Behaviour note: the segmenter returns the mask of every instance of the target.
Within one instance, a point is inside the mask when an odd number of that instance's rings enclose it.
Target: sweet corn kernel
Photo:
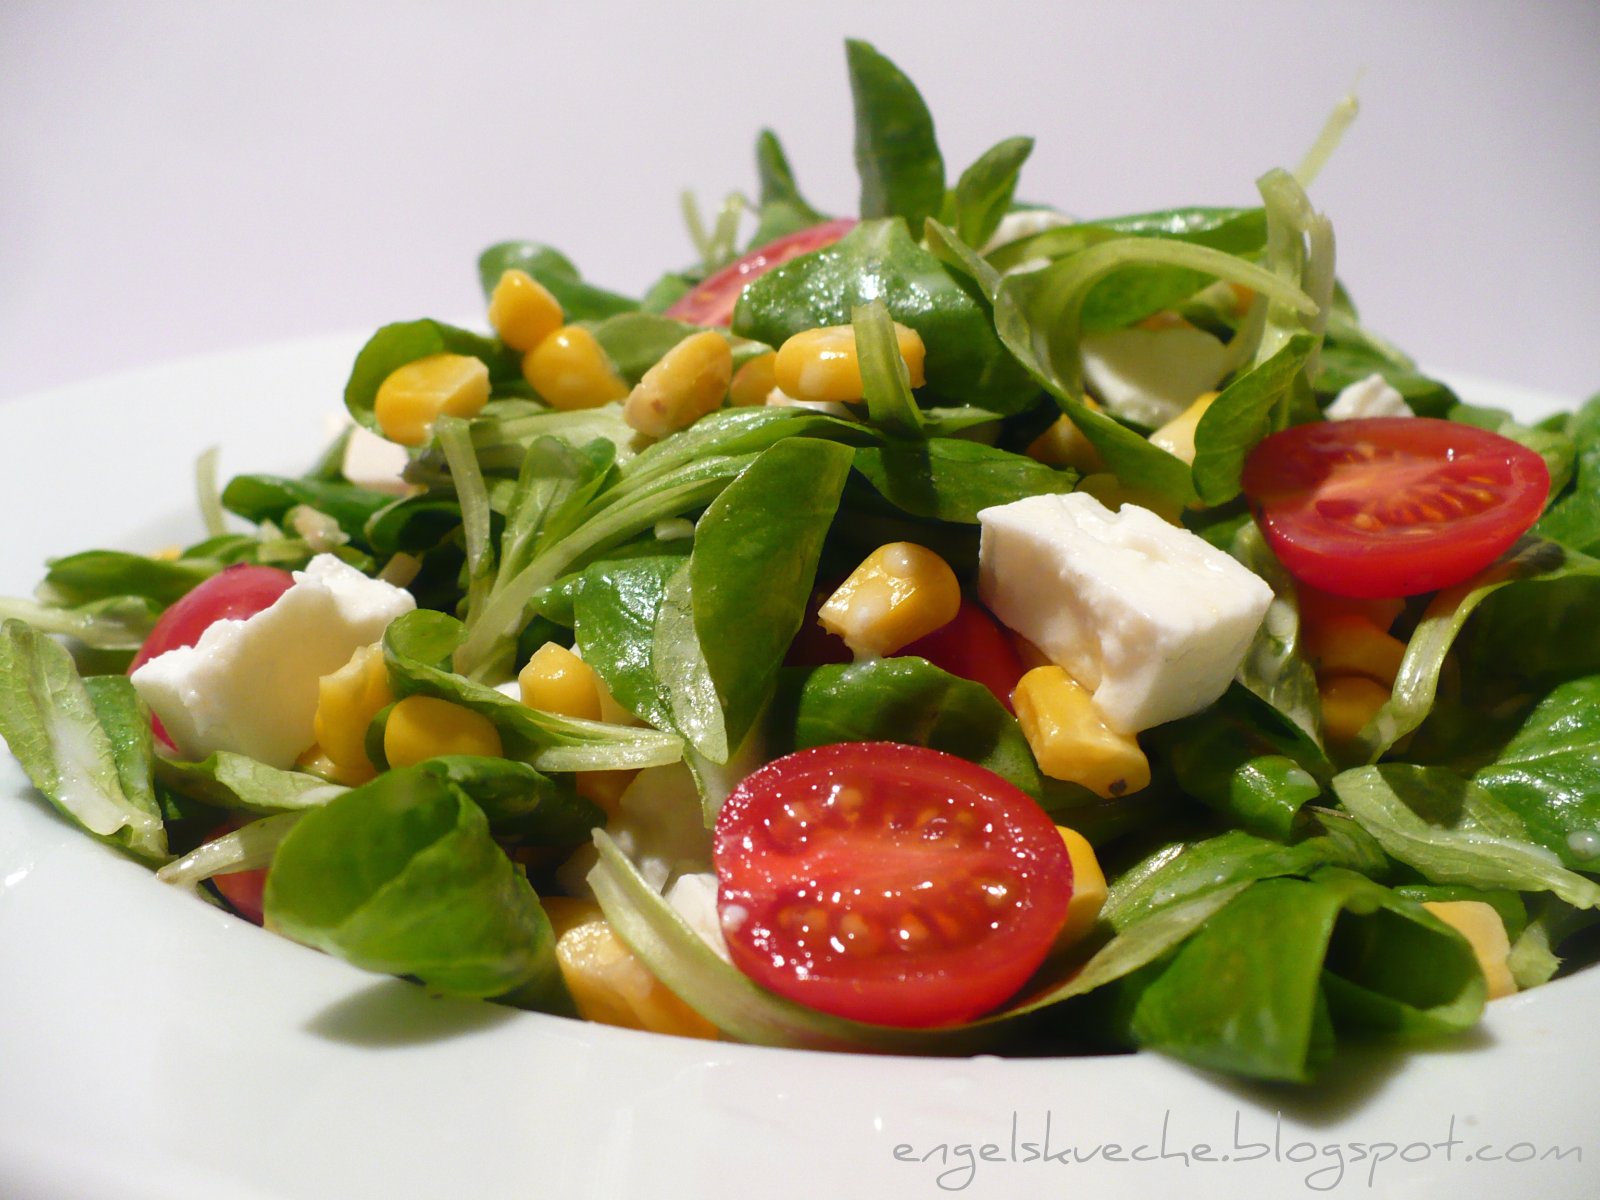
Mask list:
[[[817,616],[824,629],[843,638],[857,655],[885,656],[945,625],[955,617],[960,605],[960,585],[948,564],[934,552],[914,543],[900,542],[883,545],[866,558],[821,607]]]
[[[1329,741],[1337,743],[1353,739],[1390,697],[1390,688],[1362,675],[1328,675],[1319,679],[1324,731]]]
[[[541,900],[557,934],[556,955],[563,979],[580,1015],[587,1020],[623,1027],[714,1040],[719,1036],[716,1027],[693,1010],[654,976],[615,934],[596,903],[558,896]]]
[[[373,778],[377,773],[366,752],[365,741],[369,725],[379,711],[394,701],[381,642],[357,648],[346,665],[319,679],[319,697],[314,719],[314,729],[318,744],[332,764],[334,781],[353,786]]]
[[[1073,873],[1073,892],[1063,924],[1057,936],[1056,948],[1063,948],[1082,939],[1094,927],[1107,896],[1106,880],[1094,849],[1081,834],[1066,826],[1056,826],[1067,850]]]
[[[467,755],[499,757],[503,754],[501,739],[493,723],[479,713],[442,699],[421,695],[410,695],[397,702],[390,711],[384,730],[384,755],[391,767],[409,766],[440,755]]]
[[[788,338],[778,350],[775,365],[776,384],[785,394],[798,400],[855,403],[863,400],[863,387],[853,326],[843,325],[802,331]],[[925,349],[919,334],[895,322],[896,339],[901,356],[908,369],[911,388],[923,386]]]
[[[720,406],[730,386],[732,374],[732,354],[726,338],[718,332],[708,330],[693,334],[676,344],[643,375],[628,397],[624,409],[624,418],[631,427],[649,437],[659,438],[690,425]]]
[[[467,355],[437,354],[415,360],[400,367],[386,377],[379,387],[374,401],[374,416],[385,437],[394,442],[408,446],[421,446],[429,440],[433,423],[443,414],[469,418],[479,412],[488,400],[490,389],[488,369],[481,360]]]
[[[528,707],[565,716],[596,721],[601,720],[600,681],[595,671],[576,654],[554,642],[546,642],[530,658],[518,675],[521,700]]]
[[[550,334],[523,356],[522,367],[525,380],[546,403],[559,410],[574,410],[595,407],[626,398],[629,389],[594,336],[581,326],[567,325]]]
[[[1466,937],[1473,950],[1488,986],[1487,995],[1491,1000],[1515,993],[1518,989],[1509,967],[1510,942],[1503,921],[1495,908],[1485,901],[1427,901],[1422,906]]]
[[[1105,798],[1121,796],[1142,790],[1150,781],[1150,765],[1134,736],[1111,730],[1088,692],[1057,665],[1035,668],[1021,678],[1012,696],[1016,718],[1042,772],[1052,778],[1077,783]]]
[[[1098,452],[1076,423],[1063,414],[1027,446],[1026,455],[1049,466],[1071,468],[1085,475],[1104,471],[1104,464]],[[1098,410],[1099,404],[1086,398],[1086,404]]]
[[[1361,675],[1392,688],[1406,649],[1405,643],[1382,630],[1363,614],[1348,613],[1303,625],[1304,650],[1320,675]]]
[[[757,406],[766,404],[769,396],[776,387],[776,352],[767,352],[747,361],[733,374],[729,389],[729,401],[732,406]]]
[[[575,790],[578,795],[599,807],[610,817],[618,812],[621,798],[639,773],[637,769],[612,769],[580,772],[574,775]]]
[[[506,346],[521,352],[531,351],[564,324],[564,316],[560,303],[544,286],[523,270],[512,268],[502,273],[491,295],[488,312],[489,322]]]
[[[1113,511],[1119,511],[1124,504],[1131,504],[1148,509],[1170,524],[1181,526],[1181,506],[1163,496],[1127,486],[1113,473],[1089,474],[1080,479],[1076,490],[1089,494]]]
[[[1195,433],[1201,419],[1220,393],[1207,392],[1201,394],[1187,409],[1150,435],[1149,441],[1184,461],[1192,464],[1195,456]]]

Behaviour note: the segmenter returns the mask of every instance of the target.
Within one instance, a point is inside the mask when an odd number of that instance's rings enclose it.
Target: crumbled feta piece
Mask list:
[[[1156,328],[1136,327],[1086,334],[1080,344],[1085,382],[1098,401],[1112,414],[1151,427],[1160,427],[1184,412],[1201,394],[1214,389],[1228,369],[1227,349],[1218,338],[1185,322]]]
[[[714,872],[695,872],[681,875],[667,888],[664,898],[670,907],[720,956],[726,960],[730,958],[725,941],[717,903],[718,879]]]
[[[1192,533],[1170,525],[1146,509],[1127,504],[1114,513],[1085,493],[1036,496],[980,511],[980,595],[998,619],[1030,641],[1092,693],[1108,724],[1120,732],[1135,732],[1197,712],[1219,698],[1234,675],[1273,597],[1266,582]]]
[[[351,427],[344,449],[340,472],[350,483],[393,495],[408,495],[413,489],[401,476],[409,461],[406,447],[390,441],[359,425]]]
[[[314,740],[313,725],[321,677],[344,666],[356,649],[378,640],[392,620],[416,607],[409,592],[366,576],[331,555],[317,555],[275,603],[246,620],[221,619],[209,626],[194,646],[175,649],[151,659],[131,676],[135,687],[161,721],[174,744],[186,757],[203,758],[219,749],[244,754],[275,767],[289,768]]]
[[[1325,410],[1324,417],[1334,421],[1377,417],[1414,416],[1413,412],[1401,394],[1379,373],[1375,373],[1344,388]]]
[[[657,892],[664,893],[672,881],[682,875],[711,870],[711,834],[704,821],[699,791],[688,768],[680,762],[665,766],[641,770],[619,799],[617,813],[607,821],[606,831],[620,849],[637,866],[642,877]],[[558,881],[571,895],[591,895],[585,877],[597,859],[592,847],[582,847],[558,870]]]

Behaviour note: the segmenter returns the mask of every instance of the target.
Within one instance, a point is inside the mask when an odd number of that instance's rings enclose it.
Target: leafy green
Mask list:
[[[911,228],[919,229],[924,220],[941,212],[945,191],[944,161],[937,145],[931,114],[912,81],[891,62],[864,41],[848,40],[845,47],[855,114],[855,159],[861,182],[861,215],[866,218],[901,216]]]
[[[852,459],[849,447],[809,438],[792,438],[768,448],[712,503],[697,525],[689,567],[693,627],[722,712],[725,744],[713,748],[690,739],[712,762],[722,762],[740,744],[770,695],[782,660],[802,621],[824,539],[833,519]],[[777,495],[785,499],[780,507],[768,502]]]
[[[1557,686],[1533,709],[1521,727],[1490,764],[1477,771],[1473,781],[1518,815],[1533,839],[1562,858],[1568,866],[1579,870],[1596,871],[1600,857],[1600,676],[1587,676]]]
[[[870,420],[885,432],[905,438],[915,438],[923,433],[922,415],[911,389],[909,370],[901,354],[894,324],[881,300],[852,308],[851,316],[865,400]]]
[[[1243,464],[1251,449],[1267,435],[1288,425],[1291,391],[1303,378],[1303,372],[1316,341],[1304,333],[1291,336],[1273,356],[1254,368],[1238,374],[1207,409],[1195,430],[1195,455],[1192,468],[1195,491],[1206,504],[1219,505],[1240,494]]]
[[[512,993],[543,1007],[565,1007],[552,930],[532,888],[495,843],[483,813],[450,781],[420,768],[396,769],[303,815],[277,848],[265,890],[266,919],[287,935],[372,971],[412,975],[440,993],[491,998]]]
[[[1511,888],[1521,891],[1549,891],[1576,907],[1600,907],[1600,885],[1564,869],[1555,853],[1530,842],[1521,818],[1486,789],[1443,768],[1394,763],[1351,769],[1335,777],[1331,786],[1343,805],[1383,846],[1388,855],[1414,868],[1433,884],[1461,884],[1484,889]]]
[[[319,807],[348,789],[311,774],[271,767],[247,756],[227,751],[217,751],[201,761],[187,761],[162,757],[155,760],[155,779],[165,788],[215,807],[264,815]]]
[[[1169,957],[1114,985],[1117,1022],[1130,1042],[1202,1066],[1269,1080],[1309,1081],[1332,1056],[1335,1026],[1418,1037],[1467,1028],[1481,1013],[1486,986],[1467,941],[1417,905],[1355,873],[1330,867],[1307,879],[1275,878],[1255,883],[1215,914]]]
[[[346,536],[365,545],[366,524],[381,510],[393,503],[393,496],[345,482],[294,479],[265,475],[241,475],[233,478],[221,492],[221,502],[226,509],[256,524],[269,521],[282,525],[288,512],[297,506],[307,506],[334,519]]]
[[[26,622],[41,633],[69,636],[93,649],[117,651],[136,651],[153,628],[162,608],[150,598],[132,595],[116,595],[74,606],[60,607],[22,599],[0,598],[0,620],[14,619]]]
[[[137,597],[148,600],[160,608],[165,608],[221,569],[224,564],[216,559],[184,557],[168,559],[108,550],[91,550],[50,560],[40,591],[41,600],[54,605],[80,606],[114,598]]]
[[[957,234],[969,246],[984,246],[993,235],[1011,206],[1020,172],[1034,145],[1033,138],[1013,136],[998,143],[985,152],[962,173],[953,192],[951,220]]]
[[[853,466],[892,505],[916,516],[976,525],[978,511],[1036,494],[1070,492],[1078,481],[1075,472],[1057,470],[1028,457],[962,438],[935,437],[922,441],[898,440],[856,450]]]
[[[1232,556],[1267,582],[1275,594],[1236,674],[1239,683],[1300,731],[1313,747],[1321,745],[1321,703],[1315,673],[1302,651],[1298,594],[1295,582],[1267,546],[1256,523],[1245,520],[1227,547]]]
[[[771,129],[763,129],[757,137],[756,155],[759,181],[759,206],[757,228],[751,239],[751,247],[758,247],[784,236],[823,222],[828,218],[809,204],[800,193],[791,167],[777,135]]]
[[[1576,445],[1573,486],[1570,493],[1557,499],[1560,491],[1552,489],[1552,505],[1536,528],[1536,532],[1559,542],[1571,549],[1589,553],[1600,550],[1600,395],[1596,395],[1566,420],[1566,431]]]
[[[149,728],[130,683],[123,677],[108,677],[91,690],[79,676],[66,649],[17,619],[0,622],[0,735],[39,792],[63,814],[96,837],[119,845],[140,858],[160,861],[167,857],[166,837],[149,779],[152,752]]]

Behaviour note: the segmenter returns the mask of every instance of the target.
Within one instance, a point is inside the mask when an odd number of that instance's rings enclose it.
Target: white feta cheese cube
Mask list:
[[[1389,384],[1381,374],[1375,373],[1344,388],[1325,410],[1324,417],[1334,421],[1377,417],[1414,416],[1413,412],[1400,393]]]
[[[980,595],[1000,621],[1023,636],[1092,693],[1109,726],[1129,734],[1200,711],[1222,695],[1234,675],[1273,597],[1270,587],[1250,570],[1188,531],[1172,526],[1145,508],[1129,505],[1114,513],[1085,492],[1036,496],[980,511]]]
[[[1214,389],[1228,369],[1227,349],[1218,338],[1189,324],[1184,323],[1160,328],[1130,328],[1086,334],[1080,344],[1086,386],[1107,410],[1118,416],[1151,427],[1162,426],[1186,410],[1201,394]]]
[[[349,483],[400,496],[409,494],[414,490],[401,476],[410,459],[406,447],[381,437],[362,426],[353,425],[345,443],[340,472]]]
[[[187,757],[202,758],[220,749],[244,754],[275,767],[288,768],[313,742],[319,678],[344,666],[356,649],[379,639],[391,620],[415,608],[413,597],[404,590],[368,577],[331,555],[317,555],[275,603],[246,620],[220,620],[208,627],[194,646],[175,649],[151,659],[131,676],[135,687],[161,721],[175,746]]]

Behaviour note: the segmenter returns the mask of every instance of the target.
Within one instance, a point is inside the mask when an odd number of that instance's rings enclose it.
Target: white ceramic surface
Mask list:
[[[1258,1087],[1206,1076],[1150,1055],[1068,1060],[907,1060],[788,1052],[660,1038],[428,996],[284,942],[166,886],[57,819],[8,758],[0,762],[0,1197],[11,1200],[284,1200],[530,1197],[599,1198],[1030,1196],[1282,1197],[1331,1193],[1380,1197],[1593,1197],[1600,1168],[1600,1112],[1592,1098],[1600,1054],[1600,969],[1494,1005],[1480,1033],[1428,1054],[1349,1054],[1316,1090]],[[0,595],[26,592],[47,555],[100,545],[145,550],[198,536],[190,478],[197,451],[221,444],[223,473],[300,470],[318,449],[357,339],[337,338],[186,362],[20,400],[1,408]],[[1473,398],[1536,410],[1553,399],[1475,384]]]

